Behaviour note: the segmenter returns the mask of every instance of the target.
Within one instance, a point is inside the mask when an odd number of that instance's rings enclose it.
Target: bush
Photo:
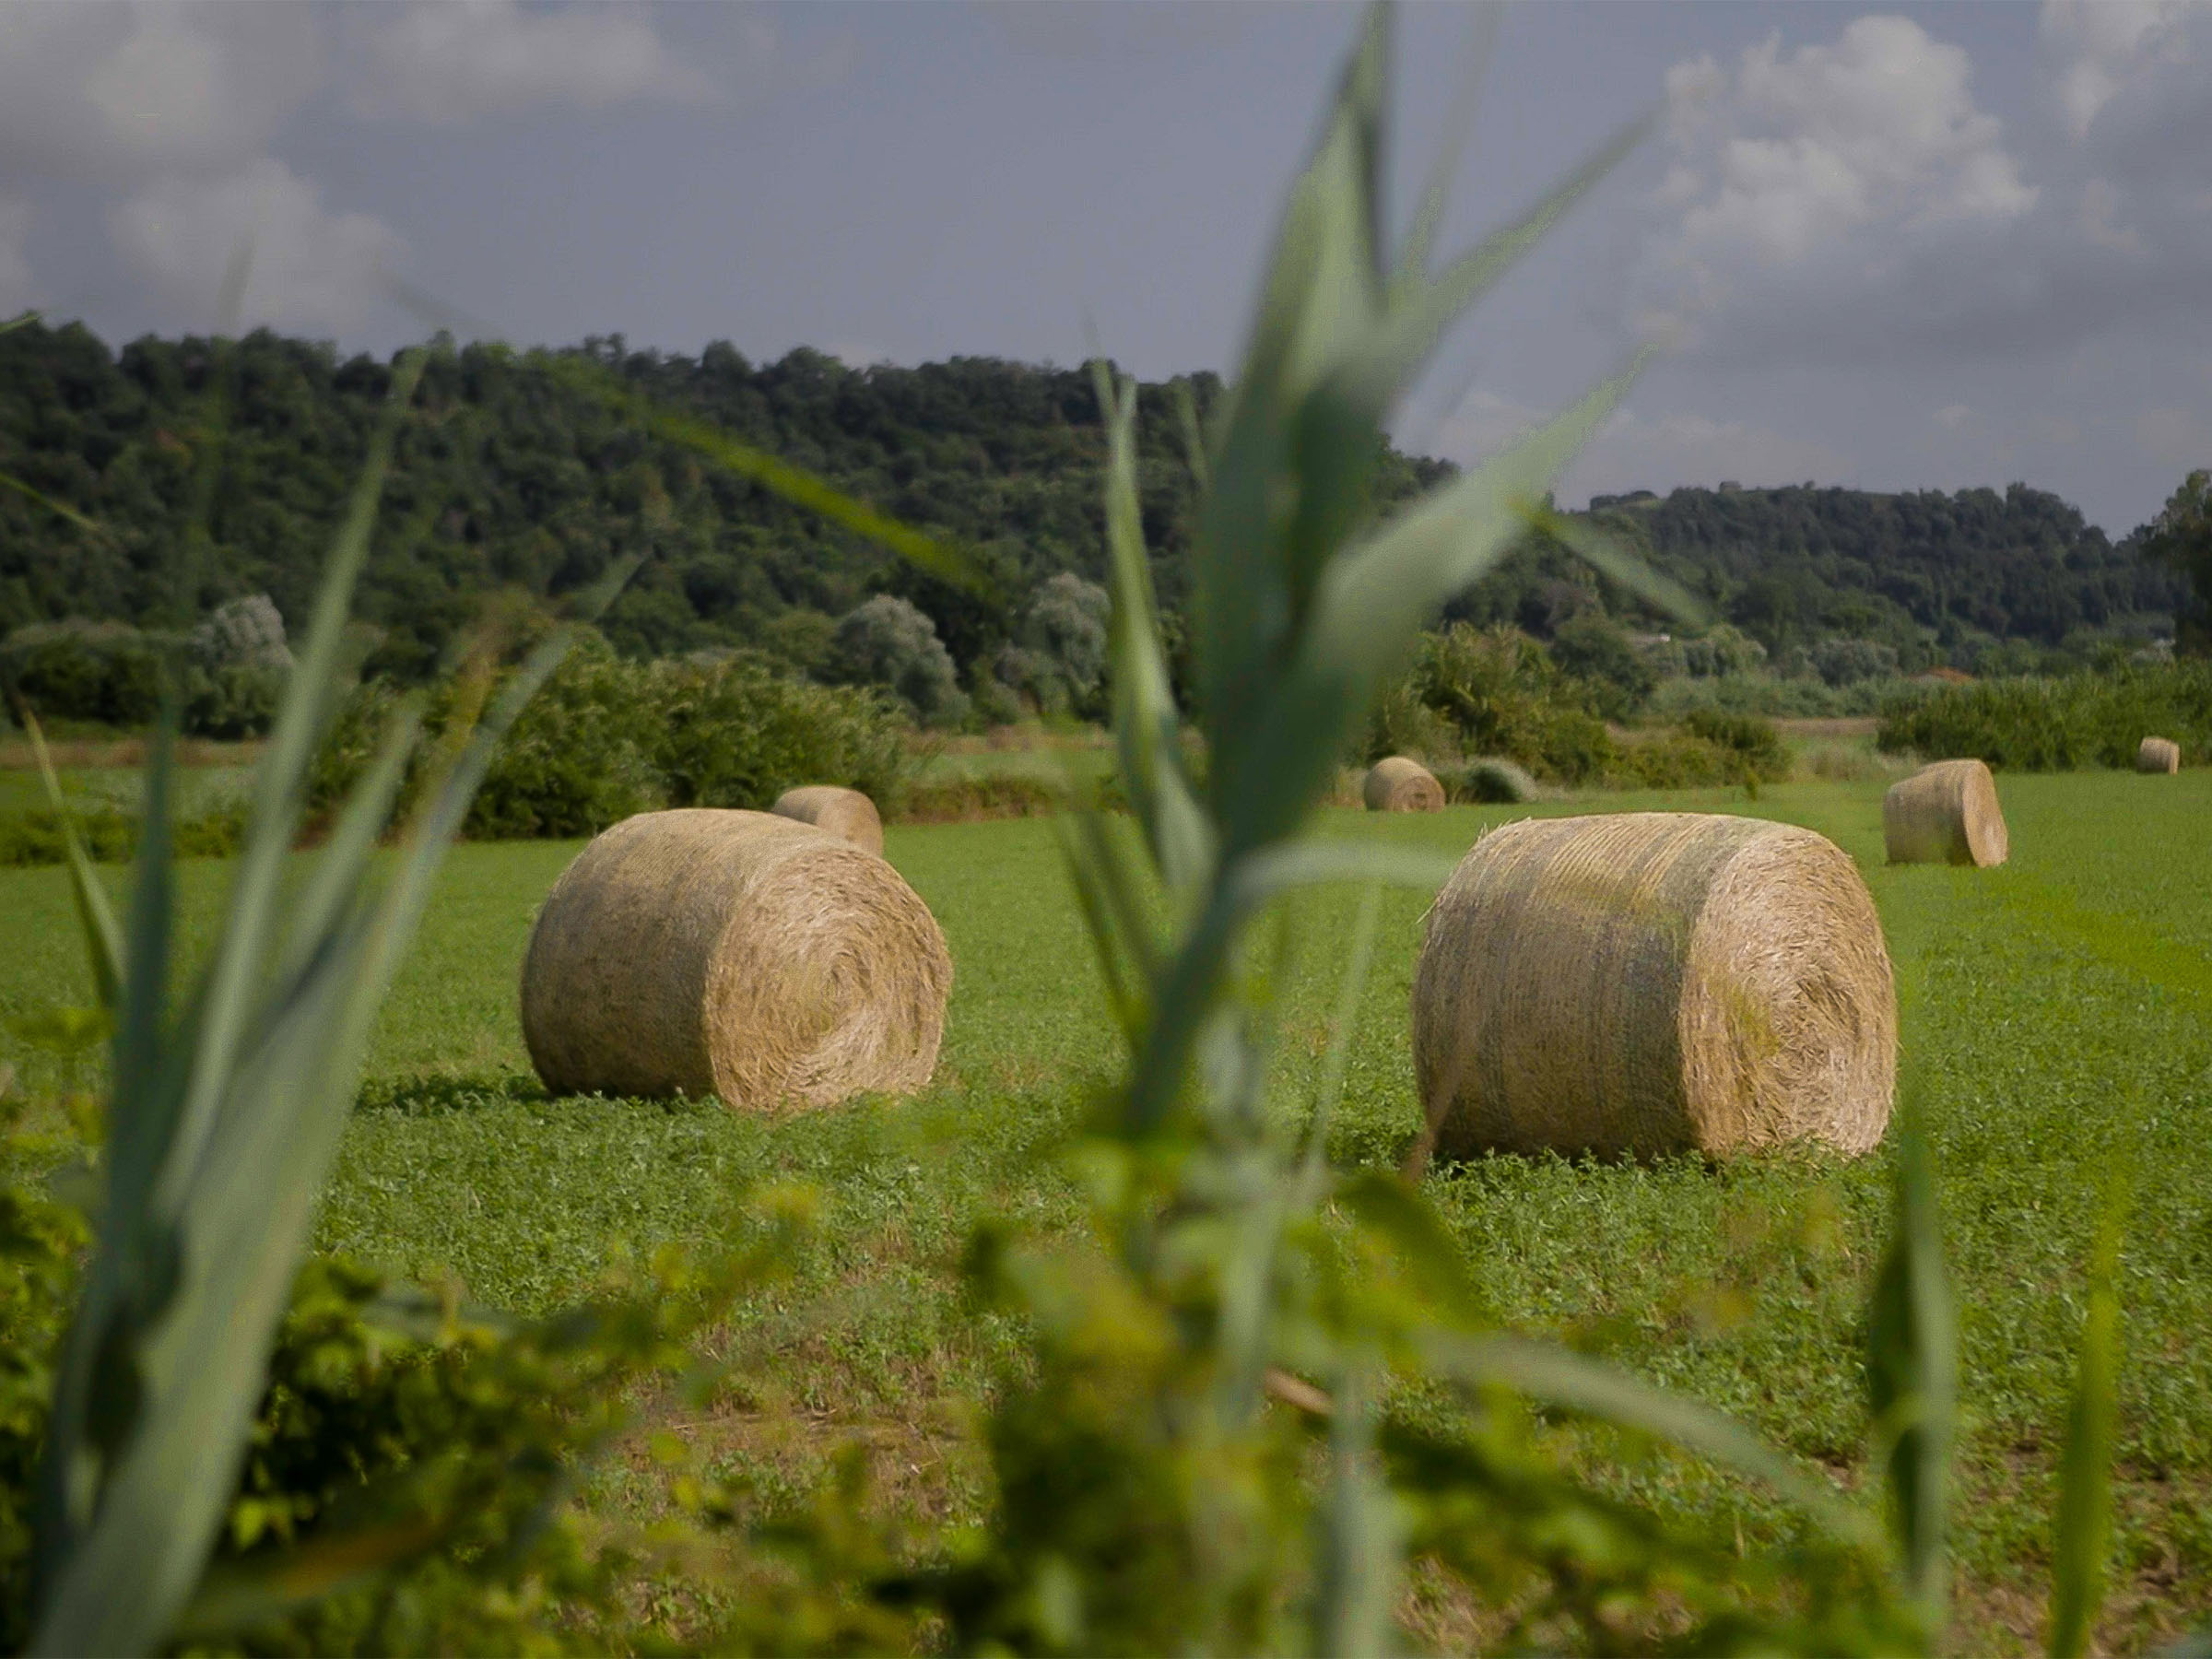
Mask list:
[[[1694,711],[1681,724],[1686,735],[1709,742],[1741,758],[1746,769],[1762,781],[1781,781],[1791,771],[1791,755],[1777,728],[1769,721],[1754,715],[1725,713],[1710,710]]]
[[[1912,751],[1926,759],[1979,758],[1994,767],[2025,771],[2059,771],[2093,765],[2130,767],[2142,736],[2159,734],[2181,743],[2185,761],[2197,764],[2212,758],[2212,663],[2194,660],[2170,664],[2124,665],[2114,670],[2053,678],[2028,677],[1950,687],[1886,710],[1877,740],[1883,751]]]
[[[1888,706],[1924,695],[1929,688],[1919,682],[1899,678],[1860,681],[1846,687],[1832,687],[1815,677],[1788,678],[1759,673],[1735,673],[1706,678],[1684,677],[1662,682],[1646,707],[1650,715],[1677,721],[1700,709],[1778,718],[1827,718],[1875,716]]]
[[[1696,678],[1711,678],[1756,673],[1766,662],[1767,651],[1759,641],[1726,623],[1717,623],[1700,636],[1678,640],[1685,674]]]
[[[1488,754],[1511,759],[1546,778],[1575,783],[1603,775],[1616,747],[1592,706],[1590,688],[1562,674],[1543,646],[1520,630],[1505,626],[1485,630],[1460,622],[1423,639],[1413,668],[1402,685],[1384,693],[1371,714],[1361,759],[1371,761],[1408,747],[1449,761],[1457,753]]]
[[[1535,780],[1524,769],[1509,759],[1487,756],[1467,763],[1447,781],[1448,794],[1453,800],[1480,804],[1521,804],[1536,799],[1539,792]]]
[[[966,712],[966,699],[959,687],[957,671],[929,617],[912,603],[889,594],[877,594],[838,621],[829,661],[829,677],[843,684],[878,687],[890,691],[906,703],[918,720],[930,724],[957,724]]]
[[[268,597],[259,594],[221,605],[188,636],[138,629],[123,624],[76,619],[18,628],[0,642],[0,689],[45,717],[129,728],[150,725],[159,714],[165,681],[179,693],[182,730],[192,735],[229,740],[263,735],[273,722],[291,663],[281,618]]]
[[[1830,687],[1843,687],[1868,680],[1896,678],[1900,672],[1899,652],[1890,645],[1861,639],[1830,639],[1819,641],[1812,650],[1812,664],[1822,680]]]
[[[1020,618],[1018,640],[1000,651],[994,676],[1004,685],[1028,696],[1039,712],[1093,715],[1102,712],[1111,600],[1104,589],[1068,571],[1052,577],[1039,587]]]
[[[1587,683],[1594,690],[1597,712],[1609,718],[1624,719],[1643,705],[1658,683],[1659,674],[1621,627],[1603,613],[1588,612],[1567,620],[1555,631],[1549,650],[1562,671]]]
[[[0,642],[0,689],[45,718],[76,720],[128,727],[150,725],[159,711],[165,658],[176,656],[180,642],[118,623],[69,620],[18,628]]]
[[[0,818],[0,868],[60,865],[66,861],[66,846],[60,819],[51,810],[39,808]],[[174,821],[171,829],[176,855],[188,858],[230,856],[242,845],[245,824],[243,806],[230,806]],[[127,863],[135,856],[142,834],[142,819],[111,806],[72,812],[80,842],[95,863]]]
[[[465,835],[487,840],[591,835],[636,812],[667,806],[767,808],[784,789],[802,783],[831,783],[862,789],[889,816],[896,814],[911,771],[902,719],[884,694],[862,688],[821,687],[782,675],[759,657],[735,653],[642,665],[620,658],[600,639],[587,635],[517,720],[496,756],[465,824]],[[351,694],[311,774],[311,805],[328,810],[365,771],[403,698],[389,683],[372,680]],[[429,692],[428,724],[441,729],[453,711],[459,688],[450,680]],[[418,764],[407,782],[410,797],[425,782]]]

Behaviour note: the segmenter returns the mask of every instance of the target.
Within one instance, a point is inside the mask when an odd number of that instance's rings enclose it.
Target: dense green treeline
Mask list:
[[[2086,634],[2122,638],[2170,634],[2187,583],[2180,571],[2144,557],[2139,530],[2117,545],[2061,498],[2015,482],[2006,488],[1882,494],[1808,484],[1773,488],[1677,488],[1663,499],[1647,493],[1593,499],[1594,514],[1775,654],[1811,649],[1823,638],[1858,639],[1897,649],[1908,672],[1942,663],[1979,671],[1992,650],[2007,640],[2054,648]]]
[[[1019,641],[1023,609],[1054,573],[1100,574],[1102,436],[1088,373],[978,359],[857,371],[809,349],[759,366],[721,342],[694,358],[628,350],[618,336],[556,352],[474,345],[438,354],[402,441],[359,608],[382,633],[371,669],[419,680],[493,588],[558,596],[587,586],[626,556],[645,561],[604,623],[618,649],[641,656],[750,645],[808,673],[820,670],[832,620],[882,592],[921,606],[971,688]],[[0,471],[96,523],[83,531],[29,495],[0,491],[0,631],[76,616],[188,629],[221,601],[264,591],[297,624],[390,373],[386,364],[263,331],[236,341],[139,339],[115,353],[83,327],[32,325],[0,335]],[[1668,497],[1600,498],[1598,516],[1767,650],[1774,669],[1836,676],[1816,652],[1855,641],[1870,674],[1949,664],[1982,670],[1992,651],[2165,630],[2183,593],[2180,575],[2109,539],[2059,499],[2016,484],[2007,490],[1885,496],[1840,489],[1677,490]],[[955,591],[677,445],[649,436],[576,370],[585,368],[812,471],[887,512],[965,544],[997,590],[988,602]],[[1140,486],[1164,607],[1178,610],[1194,492],[1176,404],[1186,394],[1203,418],[1222,394],[1215,376],[1140,389]],[[1638,622],[1637,606],[1554,547],[1531,545],[1450,608],[1453,619],[1514,623],[1545,639],[1593,609]],[[1391,453],[1381,477],[1382,506],[1449,472],[1448,464]]]

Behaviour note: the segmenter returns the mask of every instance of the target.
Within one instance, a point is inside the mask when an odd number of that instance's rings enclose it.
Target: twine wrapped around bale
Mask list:
[[[1889,863],[1947,863],[1985,867],[2006,863],[2009,851],[2008,834],[1990,770],[1981,759],[1952,759],[1934,763],[1892,785],[1883,796],[1883,819],[1887,856]]]
[[[1439,781],[1420,763],[1406,757],[1389,757],[1376,763],[1368,773],[1363,785],[1363,800],[1368,810],[1397,812],[1430,812],[1442,810],[1446,796]]]
[[[944,936],[927,907],[888,863],[834,837],[771,813],[688,808],[636,815],[602,833],[567,868],[546,899],[522,971],[522,1023],[532,1061],[549,1090],[647,1096],[716,1094],[732,1108],[832,1104],[862,1091],[912,1092],[933,1075],[953,972]]]
[[[2179,774],[2182,750],[2177,741],[2147,735],[2141,741],[2136,761],[2136,771],[2146,773]]]
[[[1517,821],[1481,838],[1462,862],[1431,909],[1411,992],[1414,1059],[1434,1149],[1459,1158],[1485,1149],[1625,1157],[1694,1150],[1712,1154],[1812,1140],[1854,1155],[1879,1143],[1890,1112],[1896,1068],[1897,1018],[1892,972],[1874,904],[1853,862],[1830,841],[1801,828],[1720,815],[1641,813]]]
[[[816,785],[788,789],[775,802],[771,810],[776,815],[815,826],[879,856],[884,849],[881,819],[874,802],[863,792],[836,786]]]

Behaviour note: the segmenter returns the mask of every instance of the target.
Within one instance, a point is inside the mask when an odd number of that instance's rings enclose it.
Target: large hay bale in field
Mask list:
[[[2177,741],[2147,735],[2142,740],[2136,756],[2136,768],[2139,772],[2150,773],[2177,774],[2180,769],[2181,750]]]
[[[1874,903],[1853,861],[1829,840],[1797,827],[1722,815],[1640,813],[1517,821],[1482,837],[1463,860],[1430,912],[1411,994],[1415,1066],[1435,1149],[1450,1157],[1489,1149],[1623,1157],[1695,1150],[1713,1154],[1812,1140],[1854,1155],[1879,1143],[1890,1112],[1896,1068],[1897,1015],[1891,968]]]
[[[953,970],[943,935],[924,903],[885,860],[783,817],[748,811],[686,809],[635,815],[600,834],[567,868],[547,899],[532,935],[521,982],[523,1031],[537,1074],[554,1093],[718,1096],[733,1108],[831,1104],[862,1091],[909,1092],[926,1084],[935,1067]]]
[[[863,792],[836,786],[818,785],[794,787],[780,795],[771,810],[776,815],[815,826],[880,856],[884,848],[881,818],[873,801]]]
[[[1363,799],[1369,810],[1401,812],[1430,812],[1441,810],[1445,803],[1445,793],[1437,779],[1420,763],[1406,757],[1389,757],[1376,763],[1368,773],[1363,785]]]
[[[1990,770],[1981,759],[1952,759],[1933,763],[1892,785],[1884,795],[1883,817],[1887,857],[1889,863],[1949,863],[1986,867],[2006,863],[2009,851],[2008,834]]]

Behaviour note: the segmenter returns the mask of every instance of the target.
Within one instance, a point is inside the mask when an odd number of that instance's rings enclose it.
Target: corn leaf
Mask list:
[[[123,938],[108,899],[80,839],[39,724],[29,709],[19,711],[32,747],[46,797],[61,829],[70,874],[73,898],[86,943],[100,1006],[112,1012],[118,1005],[124,975]]]
[[[1093,364],[1097,393],[1109,436],[1106,522],[1112,611],[1109,651],[1114,728],[1121,769],[1132,806],[1165,883],[1178,896],[1191,893],[1212,864],[1212,834],[1183,771],[1180,717],[1159,635],[1157,602],[1143,544],[1135,458],[1135,391],[1133,381],[1116,386],[1103,361]]]
[[[1904,1567],[1907,1592],[1931,1646],[1940,1638],[1947,1604],[1947,1531],[1949,1469],[1956,1404],[1956,1336],[1936,1211],[1936,1179],[1913,1091],[1908,1088],[1900,1111],[1897,1218],[1874,1290],[1867,1323],[1869,1397],[1888,1484],[1892,1521]]]
[[[2046,1649],[2053,1659],[2077,1659],[2087,1652],[2104,1594],[2112,1521],[2111,1472],[2117,1434],[2121,1336],[2117,1269],[2127,1206],[2125,1178],[2117,1173],[2110,1182],[2091,1267],[2088,1295],[2061,1468],[2061,1488],[2053,1550],[2053,1586]]]
[[[1439,1330],[1423,1340],[1424,1357],[1437,1374],[1476,1386],[1500,1385],[1667,1441],[1761,1482],[1805,1512],[1836,1538],[1869,1549],[1878,1547],[1881,1535],[1864,1514],[1842,1502],[1831,1488],[1801,1473],[1789,1460],[1731,1418],[1695,1401],[1670,1394],[1626,1374],[1553,1345],[1506,1335],[1475,1335]]]

